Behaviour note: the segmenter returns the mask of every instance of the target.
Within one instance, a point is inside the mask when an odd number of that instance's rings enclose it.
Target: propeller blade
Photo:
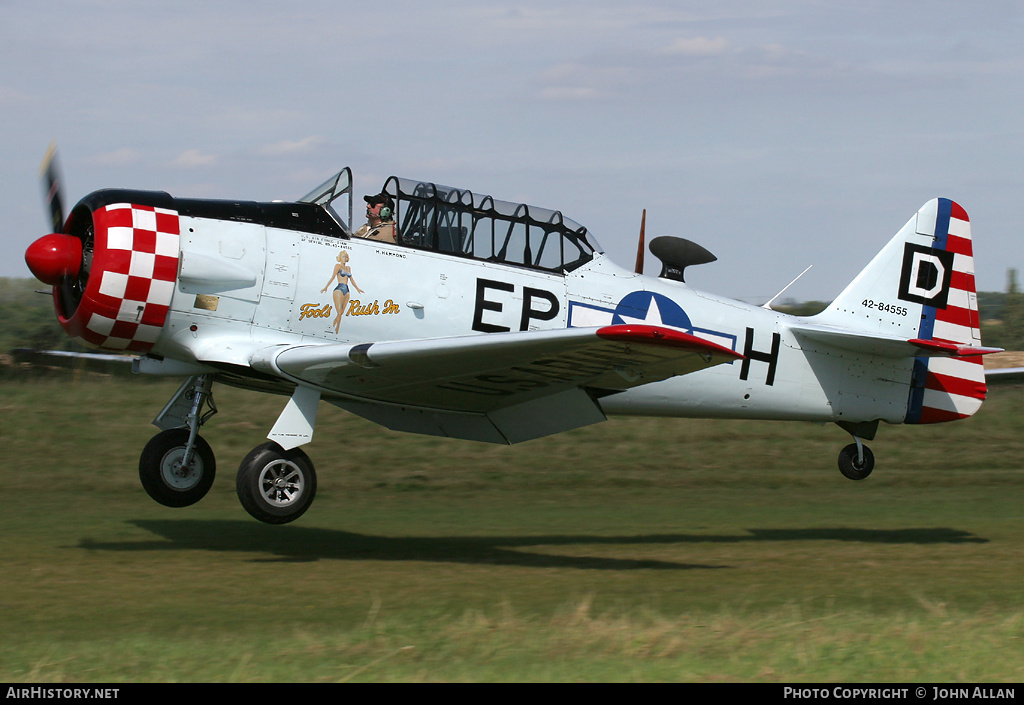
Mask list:
[[[635,268],[635,273],[639,274],[643,274],[644,258],[644,246],[645,232],[646,210],[645,208],[642,213],[642,218]]]
[[[44,199],[50,218],[51,232],[59,233],[63,231],[64,219],[63,205],[61,195],[62,183],[57,158],[56,143],[52,143],[48,149],[40,170],[43,185]]]

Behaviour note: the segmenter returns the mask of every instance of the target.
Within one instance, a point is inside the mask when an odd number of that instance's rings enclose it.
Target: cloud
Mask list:
[[[172,166],[182,168],[194,168],[215,165],[218,161],[217,155],[205,154],[196,149],[189,149],[181,154],[169,163]]]
[[[34,104],[36,99],[32,94],[18,90],[9,86],[0,86],[0,105],[6,109],[23,109]]]
[[[635,72],[628,64],[610,61],[605,57],[589,61],[567,62],[549,67],[539,74],[539,87],[535,94],[541,101],[593,101],[613,98],[620,93],[623,87],[630,84]]]
[[[780,42],[769,43],[740,38],[701,35],[666,37],[663,41],[634,46],[612,46],[601,51],[589,52],[540,68],[535,72],[531,94],[538,101],[587,104],[603,101],[616,106],[680,108],[699,95],[704,102],[719,105],[732,100],[741,101],[773,92],[777,95],[811,95],[810,84],[815,86],[814,91],[847,92],[875,86],[880,90],[890,89],[900,77],[881,73],[869,63],[854,63],[836,57],[808,51]]]
[[[128,147],[123,147],[113,151],[97,154],[86,160],[86,164],[91,165],[109,167],[124,167],[138,162],[143,155],[138,151]]]
[[[668,46],[657,52],[664,55],[679,55],[699,57],[724,55],[731,48],[728,40],[722,37],[695,37],[693,38],[677,38]]]
[[[590,101],[601,100],[611,96],[609,93],[593,86],[587,86],[577,85],[575,86],[550,86],[540,89],[536,96],[543,101]]]
[[[286,140],[264,146],[259,149],[258,153],[263,156],[275,157],[301,155],[313,153],[318,148],[325,144],[325,139],[321,136],[317,135],[313,135],[297,141],[290,140]]]

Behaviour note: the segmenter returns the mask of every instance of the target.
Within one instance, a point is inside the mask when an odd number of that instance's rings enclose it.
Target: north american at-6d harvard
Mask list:
[[[183,383],[153,421],[161,430],[143,449],[138,470],[145,490],[159,503],[179,508],[200,501],[215,480],[215,455],[198,432],[214,411],[214,382],[283,395],[288,398],[266,441],[243,458],[237,474],[237,496],[251,516],[268,523],[288,523],[306,512],[316,493],[315,467],[300,447],[311,441],[321,400],[394,430],[504,444],[517,443],[603,421],[610,415],[775,419],[836,423],[854,438],[839,454],[839,470],[853,480],[868,477],[875,460],[863,441],[873,439],[879,423],[937,423],[965,418],[979,410],[987,391],[982,356],[997,349],[981,347],[970,224],[966,210],[944,197],[926,202],[822,313],[802,318],[695,290],[684,282],[684,269],[716,259],[700,245],[676,237],[655,238],[649,250],[662,261],[660,277],[642,276],[643,225],[635,272],[612,263],[585,227],[556,212],[422,181],[391,177],[366,201],[368,226],[354,228],[352,175],[348,167],[296,202],[258,202],[177,198],[163,192],[111,189],[89,193],[64,217],[52,158],[45,176],[54,231],[30,245],[25,258],[35,277],[52,286],[57,319],[68,334],[104,350],[133,352],[135,373],[182,377]]]

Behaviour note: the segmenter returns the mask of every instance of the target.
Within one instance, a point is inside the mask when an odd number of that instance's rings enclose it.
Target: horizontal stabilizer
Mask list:
[[[1024,383],[1024,367],[991,369],[985,371],[985,380],[988,385],[1001,384],[1017,384]]]
[[[1001,352],[1000,348],[982,347],[920,338],[908,339],[878,334],[847,330],[820,325],[807,324],[792,326],[793,332],[806,341],[822,344],[848,351],[891,358],[944,357],[972,357]]]
[[[965,345],[934,340],[918,339],[907,341],[913,345],[918,347],[920,351],[918,356],[924,357],[931,356],[971,357],[1003,352],[1003,349],[999,348]]]

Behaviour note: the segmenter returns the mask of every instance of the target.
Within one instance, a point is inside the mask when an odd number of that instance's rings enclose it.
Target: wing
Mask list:
[[[15,348],[10,351],[11,355],[17,362],[44,367],[66,368],[106,373],[131,372],[134,356],[129,355],[31,349],[23,348]]]
[[[331,402],[394,429],[504,443],[513,443],[605,420],[596,399],[622,390],[743,358],[735,351],[675,329],[638,325],[622,325],[597,328],[577,328],[349,345],[280,346],[261,350],[249,361],[254,369],[275,374],[320,391]]]

